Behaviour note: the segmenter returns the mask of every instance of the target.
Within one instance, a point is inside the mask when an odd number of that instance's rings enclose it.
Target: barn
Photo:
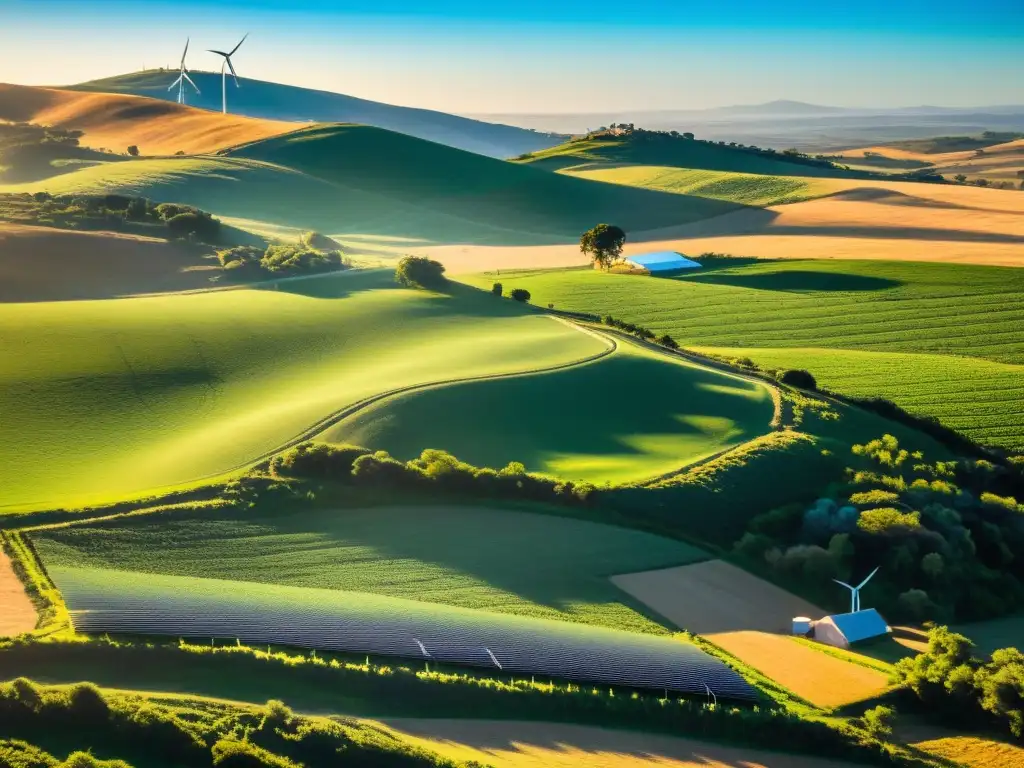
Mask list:
[[[860,641],[890,633],[891,629],[876,609],[867,609],[850,613],[829,615],[813,623],[813,635],[816,641],[843,648]]]
[[[645,270],[652,274],[661,274],[700,268],[701,264],[696,261],[689,259],[677,252],[665,251],[625,257],[626,263],[635,268]]]

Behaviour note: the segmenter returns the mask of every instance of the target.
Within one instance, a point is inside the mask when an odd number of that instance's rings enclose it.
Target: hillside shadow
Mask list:
[[[873,276],[808,270],[787,270],[776,272],[760,272],[750,273],[723,271],[679,276],[675,279],[684,282],[724,285],[767,291],[800,293],[805,292],[859,292],[887,290],[904,285],[901,281]]]

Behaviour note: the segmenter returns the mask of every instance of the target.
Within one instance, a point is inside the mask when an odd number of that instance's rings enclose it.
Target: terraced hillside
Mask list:
[[[430,242],[487,243],[509,245],[574,241],[597,220],[613,218],[628,228],[641,230],[687,223],[743,208],[732,203],[575,179],[488,158],[384,130],[362,126],[333,125],[310,128],[276,140],[257,142],[230,150],[226,156],[146,159],[87,167],[31,185],[8,185],[0,191],[47,191],[53,194],[115,192],[195,205],[218,215],[338,234],[388,237],[394,248],[407,250]]]
[[[557,477],[601,483],[639,481],[673,471],[767,432],[775,410],[768,387],[647,352],[628,343],[621,343],[615,354],[596,363],[527,378],[466,383],[391,397],[338,423],[323,436],[327,440],[384,448],[399,459],[414,459],[426,444],[443,449],[474,465],[499,467],[520,460],[528,470],[548,473]]]
[[[534,369],[588,358],[608,349],[603,342],[550,318],[530,316],[516,305],[463,289],[449,296],[396,288],[390,271],[374,271],[281,283],[275,288],[102,301],[1,305],[0,310],[0,350],[7,363],[0,374],[4,476],[0,505],[54,504],[120,495],[225,472],[279,446],[343,407],[391,388],[460,377]],[[427,357],[417,352],[427,343],[434,352]]]
[[[330,123],[339,122],[367,124],[492,157],[503,158],[552,146],[563,140],[563,136],[540,133],[517,127],[486,122],[430,110],[397,106],[330,92],[240,77],[241,87],[229,92],[231,111],[236,114],[277,121]],[[159,70],[149,70],[70,86],[72,90],[145,96],[157,100],[172,101],[176,96],[166,88],[175,75]],[[189,103],[207,110],[219,111],[221,106],[221,79],[219,73],[195,71],[191,74],[202,93],[188,95]]]
[[[725,259],[710,264],[699,272],[665,280],[584,270],[539,271],[500,275],[506,286],[527,288],[537,304],[554,303],[558,308],[612,315],[670,335],[687,346],[739,358],[747,357],[768,368],[808,368],[824,386],[847,394],[886,397],[916,413],[934,416],[978,441],[1024,450],[1024,311],[1019,300],[1024,290],[1024,272],[1006,268],[915,263],[795,260],[770,262]],[[466,279],[480,285],[488,285],[492,275]]]

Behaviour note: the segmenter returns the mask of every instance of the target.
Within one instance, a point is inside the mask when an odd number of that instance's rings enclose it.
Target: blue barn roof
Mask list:
[[[626,261],[652,272],[672,271],[677,270],[698,268],[702,265],[696,261],[687,258],[676,252],[666,251],[626,257]]]
[[[844,614],[836,614],[829,617],[850,643],[886,634],[889,630],[888,625],[875,608]]]

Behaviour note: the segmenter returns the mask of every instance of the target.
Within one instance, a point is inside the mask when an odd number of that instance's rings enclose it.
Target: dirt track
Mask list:
[[[505,721],[396,719],[385,721],[385,725],[421,746],[453,759],[473,760],[500,768],[640,768],[656,766],[666,768],[838,768],[850,764],[816,758],[706,743],[675,737],[564,724]]]
[[[7,554],[0,548],[0,637],[11,636],[31,631],[36,627],[37,615],[34,607],[25,593],[23,586],[14,571]]]
[[[93,148],[105,148],[122,154],[129,145],[137,145],[143,155],[170,155],[180,151],[190,154],[210,153],[236,144],[258,140],[298,129],[302,125],[287,122],[257,119],[211,112],[160,100],[117,94],[90,93],[6,84],[0,84],[0,120],[34,123],[86,132],[80,144]]]

